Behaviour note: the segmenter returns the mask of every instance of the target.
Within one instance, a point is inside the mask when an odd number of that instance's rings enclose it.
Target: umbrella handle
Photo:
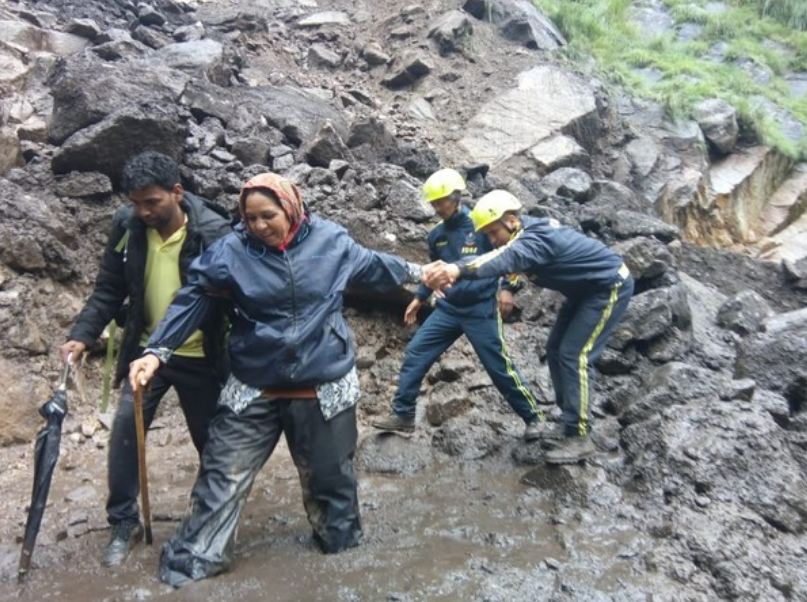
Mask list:
[[[143,387],[137,387],[134,392],[134,407],[137,447],[138,463],[138,470],[140,489],[141,501],[145,532],[145,540],[146,544],[152,544],[151,514],[149,500],[146,458],[145,433],[143,410]]]
[[[72,352],[68,353],[68,354],[64,364],[61,377],[57,391],[58,390],[66,390],[67,382],[71,370],[72,364],[71,362],[72,358]]]

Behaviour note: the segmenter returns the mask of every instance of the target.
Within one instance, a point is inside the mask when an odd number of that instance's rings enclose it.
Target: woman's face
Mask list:
[[[285,213],[274,199],[259,191],[255,191],[248,194],[245,201],[245,213],[244,218],[247,228],[267,245],[273,247],[279,247],[286,238],[292,225]]]

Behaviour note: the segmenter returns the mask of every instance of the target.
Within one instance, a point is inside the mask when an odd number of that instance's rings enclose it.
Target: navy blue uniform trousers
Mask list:
[[[459,316],[442,309],[438,306],[420,327],[407,346],[403,363],[399,376],[398,390],[393,401],[393,411],[400,416],[414,417],[417,399],[423,378],[436,360],[464,333],[467,337],[495,386],[518,415],[528,424],[539,417],[536,400],[523,378],[510,359],[504,339],[502,321],[497,309],[496,316],[478,317]]]
[[[604,349],[607,341],[627,308],[634,289],[634,280],[629,277],[624,281],[618,282],[609,288],[572,298],[568,298],[562,306],[547,342],[547,359],[556,397],[556,402],[562,411],[562,418],[567,436],[586,436],[590,429],[591,406],[590,401],[594,365]]]

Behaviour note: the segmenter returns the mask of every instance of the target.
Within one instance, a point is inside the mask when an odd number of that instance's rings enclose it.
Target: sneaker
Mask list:
[[[393,412],[384,417],[375,419],[372,423],[372,426],[378,429],[390,431],[412,432],[415,427],[415,422],[414,417],[403,417],[398,415]]]
[[[143,539],[144,531],[142,524],[139,522],[123,522],[112,525],[112,532],[110,540],[104,549],[101,562],[103,566],[108,567],[118,566],[124,562],[133,546]]]
[[[572,437],[567,437],[558,443],[556,447],[546,452],[545,457],[545,461],[550,464],[573,464],[595,455],[597,451],[593,444],[588,436],[583,437],[576,436]]]

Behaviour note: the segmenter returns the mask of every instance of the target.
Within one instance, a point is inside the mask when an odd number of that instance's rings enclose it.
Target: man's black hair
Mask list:
[[[121,179],[121,189],[124,194],[151,186],[158,186],[168,191],[172,190],[176,184],[180,183],[179,167],[175,161],[167,155],[154,151],[146,151],[130,159],[123,168]]]

